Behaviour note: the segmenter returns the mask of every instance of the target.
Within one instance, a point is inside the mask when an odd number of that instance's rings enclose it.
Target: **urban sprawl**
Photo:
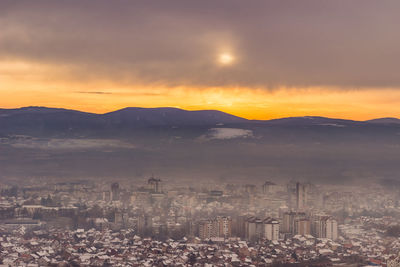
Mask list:
[[[0,184],[0,266],[389,266],[400,266],[398,255],[400,248],[400,194],[398,188],[379,184],[359,185],[321,185],[292,181],[285,184],[279,184],[268,181],[258,184],[171,182],[153,177],[138,182],[85,180],[64,183],[54,182],[39,182],[21,185],[13,184]]]

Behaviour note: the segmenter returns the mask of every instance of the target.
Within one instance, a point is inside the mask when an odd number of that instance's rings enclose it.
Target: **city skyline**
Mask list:
[[[0,266],[100,266],[104,267],[149,266],[340,267],[359,267],[363,266],[400,267],[400,65],[400,0],[256,0],[252,1],[234,0],[153,0],[149,1],[103,0],[0,0]]]

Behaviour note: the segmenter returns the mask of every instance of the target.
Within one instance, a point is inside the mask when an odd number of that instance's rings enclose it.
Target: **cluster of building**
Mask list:
[[[332,217],[332,216],[317,214],[309,216],[304,212],[285,212],[282,217],[282,231],[285,233],[303,235],[312,235],[316,237],[323,238],[328,238],[334,240],[338,239],[338,225],[337,220]]]
[[[128,181],[95,183],[89,180],[80,182],[36,184],[19,187],[0,184],[0,246],[3,252],[0,258],[4,265],[24,255],[25,262],[42,265],[46,262],[63,262],[76,261],[80,264],[93,265],[110,263],[113,267],[128,261],[132,267],[157,264],[172,265],[185,264],[189,261],[218,263],[227,260],[237,266],[313,261],[334,264],[384,263],[394,258],[400,250],[395,237],[387,235],[386,230],[397,223],[396,218],[400,212],[399,192],[393,188],[388,189],[377,184],[354,188],[295,182],[290,182],[285,185],[276,184],[268,181],[259,186],[252,184],[232,184],[192,183],[184,187],[181,182],[165,182],[152,176],[145,184],[132,184]],[[69,241],[59,248],[70,246],[69,257],[62,257],[66,252],[53,248],[46,252],[35,251],[45,246],[56,235]],[[145,243],[149,252],[158,251],[149,263],[134,252]],[[46,242],[39,246],[31,245],[39,240]],[[166,252],[181,247],[186,247],[182,251]],[[225,249],[225,254],[213,253]],[[14,251],[23,246],[23,251]],[[112,247],[118,243],[121,247]]]
[[[278,220],[269,217],[265,219],[259,219],[255,217],[249,217],[245,222],[245,238],[248,240],[255,241],[261,239],[274,240],[278,240],[280,237],[280,224]]]
[[[219,216],[214,219],[206,220],[199,222],[198,227],[199,227],[198,232],[199,230],[199,237],[204,240],[207,239],[216,238],[220,237],[221,238],[226,238],[231,237],[232,233],[231,229],[232,227],[232,219],[229,217]]]
[[[390,266],[395,266],[396,256],[394,250],[398,249],[400,244],[399,240],[394,240],[390,243],[378,242],[374,256],[370,250],[366,251],[360,242],[351,241],[341,238],[336,241],[324,238],[316,238],[310,235],[296,235],[289,239],[269,240],[254,243],[237,238],[221,239],[210,242],[204,242],[196,237],[177,240],[169,239],[162,241],[148,237],[144,238],[137,235],[131,230],[111,230],[81,229],[71,230],[55,229],[27,231],[23,226],[10,231],[0,228],[2,232],[0,236],[0,264],[7,266],[227,266],[278,266],[296,263],[301,266],[383,266],[387,262],[392,262]]]

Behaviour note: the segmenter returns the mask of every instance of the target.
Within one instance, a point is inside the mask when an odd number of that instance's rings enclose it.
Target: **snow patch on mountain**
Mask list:
[[[253,133],[251,130],[236,128],[212,128],[208,130],[207,138],[210,139],[225,139],[244,138],[253,137]]]

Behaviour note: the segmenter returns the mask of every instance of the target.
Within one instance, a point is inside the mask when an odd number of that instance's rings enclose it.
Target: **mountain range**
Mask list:
[[[365,121],[358,121],[310,116],[265,120],[249,120],[214,110],[187,111],[175,108],[127,108],[104,114],[87,113],[73,110],[39,107],[27,107],[16,109],[0,109],[0,179],[13,179],[31,177],[67,177],[71,179],[93,177],[126,177],[130,179],[141,179],[153,173],[165,179],[194,178],[200,181],[207,179],[228,180],[271,180],[290,179],[337,183],[353,181],[360,179],[400,179],[400,120],[395,118],[382,118]]]
[[[80,135],[95,132],[100,135],[112,132],[117,132],[120,134],[124,131],[130,131],[137,129],[160,127],[200,127],[213,126],[220,127],[223,125],[257,126],[261,127],[282,126],[308,127],[312,126],[327,127],[340,127],[359,126],[364,127],[381,125],[388,126],[396,126],[400,125],[400,119],[394,118],[382,118],[365,121],[358,121],[309,116],[305,117],[295,117],[267,120],[249,120],[219,111],[215,110],[208,110],[190,111],[174,108],[126,108],[108,113],[102,114],[87,113],[73,110],[41,107],[26,107],[15,109],[0,109],[0,134],[55,135],[71,135],[75,134]]]

